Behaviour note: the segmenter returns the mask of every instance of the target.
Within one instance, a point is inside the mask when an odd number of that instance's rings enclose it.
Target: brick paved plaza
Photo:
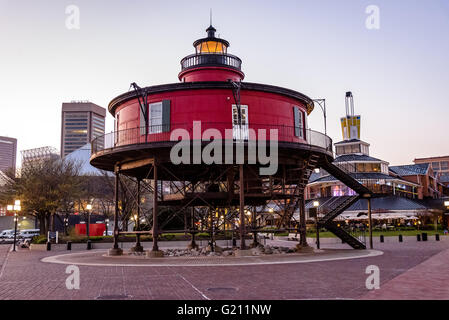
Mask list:
[[[403,243],[388,240],[385,244],[375,243],[375,249],[383,251],[383,255],[372,257],[346,260],[300,263],[235,266],[156,267],[90,266],[80,265],[80,290],[67,290],[65,283],[68,276],[65,272],[67,265],[41,262],[41,258],[67,253],[63,252],[31,251],[22,248],[17,252],[9,252],[10,245],[0,245],[1,268],[0,275],[0,299],[102,299],[128,297],[128,299],[324,299],[449,299],[449,290],[441,287],[441,283],[447,282],[449,276],[447,263],[449,256],[449,239],[443,237],[442,241],[417,242],[409,239]],[[366,275],[365,270],[368,265],[377,265],[380,269],[381,287],[374,292],[369,292],[365,286]],[[344,245],[328,245],[328,247],[345,248]]]

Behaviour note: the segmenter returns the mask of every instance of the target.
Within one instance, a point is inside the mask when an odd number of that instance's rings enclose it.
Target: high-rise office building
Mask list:
[[[16,163],[17,143],[17,139],[13,138],[5,137],[0,136],[0,171],[5,171],[12,168],[14,171],[16,168]]]
[[[70,153],[90,142],[97,137],[105,134],[105,123],[106,109],[90,102],[83,101],[79,102],[62,103],[61,142],[61,157],[64,157]]]

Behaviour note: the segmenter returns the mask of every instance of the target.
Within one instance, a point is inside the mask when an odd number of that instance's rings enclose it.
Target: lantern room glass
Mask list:
[[[220,54],[227,53],[227,47],[224,43],[217,41],[206,41],[202,42],[196,46],[196,50],[197,54],[215,54],[213,53]]]

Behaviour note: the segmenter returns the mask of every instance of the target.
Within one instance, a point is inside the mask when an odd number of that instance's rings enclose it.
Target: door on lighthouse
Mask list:
[[[249,131],[248,130],[248,106],[246,105],[242,105],[240,106],[241,112],[241,120],[239,125],[239,117],[237,105],[232,105],[232,110],[233,132],[233,139],[236,140],[248,140]]]

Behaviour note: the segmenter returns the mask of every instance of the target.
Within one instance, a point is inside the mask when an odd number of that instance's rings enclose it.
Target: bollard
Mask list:
[[[92,248],[91,242],[89,239],[87,242],[87,250],[91,250]]]
[[[417,241],[420,242],[421,240],[421,235],[419,234],[417,234]]]
[[[436,241],[440,241],[440,237],[438,233],[436,234],[435,235],[435,239]]]
[[[71,250],[71,247],[72,243],[73,242],[69,241],[67,243],[67,250]]]
[[[384,236],[382,235],[380,235],[380,242],[383,243],[384,243]]]
[[[427,239],[427,233],[422,233],[422,241],[427,241],[428,237]]]
[[[403,242],[403,236],[401,235],[399,235],[399,242]]]
[[[51,251],[51,242],[48,241],[47,244],[46,249],[47,251]]]

